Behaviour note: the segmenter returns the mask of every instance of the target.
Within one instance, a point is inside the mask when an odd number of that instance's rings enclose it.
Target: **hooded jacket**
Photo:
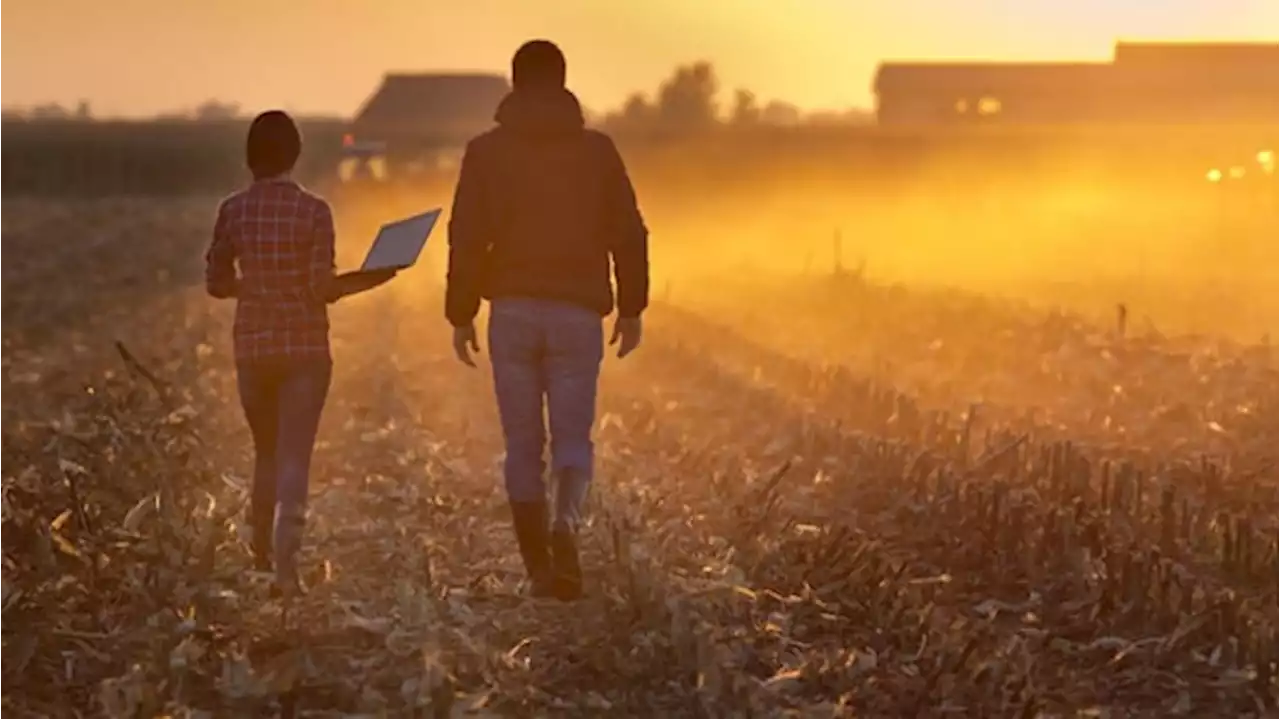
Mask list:
[[[607,315],[614,309],[614,294],[610,276],[611,263],[617,286],[617,305],[620,317],[638,317],[648,303],[648,270],[647,233],[627,171],[612,140],[602,133],[586,129],[580,104],[568,90],[516,90],[502,101],[495,116],[497,126],[469,142],[463,159],[449,223],[449,264],[446,295],[446,315],[455,328],[469,325],[477,314],[481,298],[522,297],[566,301]]]

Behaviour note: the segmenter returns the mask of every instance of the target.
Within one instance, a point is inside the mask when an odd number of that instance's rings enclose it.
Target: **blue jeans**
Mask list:
[[[554,521],[558,527],[575,527],[580,520],[584,502],[592,477],[594,448],[592,440],[598,379],[603,353],[603,319],[593,310],[557,301],[519,298],[499,298],[490,303],[489,342],[497,401],[506,447],[504,477],[508,498],[516,502],[546,501],[547,491],[543,476],[547,428],[549,423],[552,474],[555,479]]]
[[[280,359],[237,364],[237,375],[240,398],[253,438],[255,461],[250,514],[257,544],[266,545],[260,537],[272,531],[277,569],[286,572],[293,571],[305,526],[310,464],[320,418],[330,384],[332,365],[329,359],[303,360]]]

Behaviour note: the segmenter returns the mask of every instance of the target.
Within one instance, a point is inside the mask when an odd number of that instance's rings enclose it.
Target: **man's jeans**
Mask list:
[[[603,319],[593,310],[557,301],[519,298],[498,298],[491,303],[489,341],[498,407],[506,445],[504,476],[508,498],[517,502],[546,501],[547,491],[543,476],[547,423],[550,429],[551,468],[555,483],[554,521],[557,527],[577,527],[592,476],[594,450],[592,439],[598,377],[603,354]],[[544,423],[544,405],[548,421]]]
[[[332,365],[329,359],[305,360],[281,359],[239,364],[237,370],[240,399],[253,436],[255,459],[251,512],[256,544],[260,542],[255,533],[273,531],[276,564],[279,571],[287,573],[296,570],[296,556],[305,526],[310,464],[320,418],[330,384]]]

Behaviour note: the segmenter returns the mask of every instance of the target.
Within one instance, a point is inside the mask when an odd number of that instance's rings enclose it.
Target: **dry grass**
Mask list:
[[[644,349],[628,362],[607,361],[599,416],[599,479],[584,553],[592,595],[575,606],[524,600],[499,479],[500,440],[486,373],[468,372],[451,359],[433,279],[408,273],[387,290],[334,309],[336,373],[316,458],[306,562],[311,593],[289,606],[270,600],[240,538],[249,439],[236,405],[228,353],[230,312],[193,288],[208,217],[201,200],[141,209],[110,202],[71,209],[8,205],[4,231],[12,262],[4,277],[4,708],[18,716],[1270,716],[1276,709],[1276,380],[1273,357],[1228,344],[1184,346],[1157,335],[1120,338],[1073,320],[981,301],[864,286],[759,291],[749,313],[731,298],[655,306]],[[71,270],[51,271],[60,245],[93,233],[106,239]],[[838,312],[783,313],[805,301],[828,307],[836,296]]]

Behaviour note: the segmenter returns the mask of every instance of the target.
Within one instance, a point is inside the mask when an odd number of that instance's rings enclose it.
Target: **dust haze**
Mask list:
[[[448,238],[441,225],[419,262],[383,286],[328,310],[334,369],[312,462],[301,596],[281,599],[253,564],[246,527],[253,459],[231,351],[235,304],[206,294],[203,259],[219,200],[244,183],[244,116],[226,102],[152,122],[116,122],[48,106],[5,115],[3,237],[4,707],[20,716],[921,716],[1274,716],[1277,703],[1277,314],[1276,45],[1121,43],[1113,64],[883,63],[876,110],[818,114],[718,86],[711,63],[693,63],[589,123],[610,133],[626,160],[649,229],[652,282],[641,347],[623,360],[606,350],[595,422],[596,477],[581,541],[587,597],[570,607],[528,598],[502,485],[503,446],[481,329],[481,369],[464,368],[453,356],[443,303]],[[348,118],[299,118],[306,148],[294,176],[334,205],[340,270],[358,267],[379,224],[449,202],[467,138],[489,127],[508,80],[502,75],[390,74]]]

